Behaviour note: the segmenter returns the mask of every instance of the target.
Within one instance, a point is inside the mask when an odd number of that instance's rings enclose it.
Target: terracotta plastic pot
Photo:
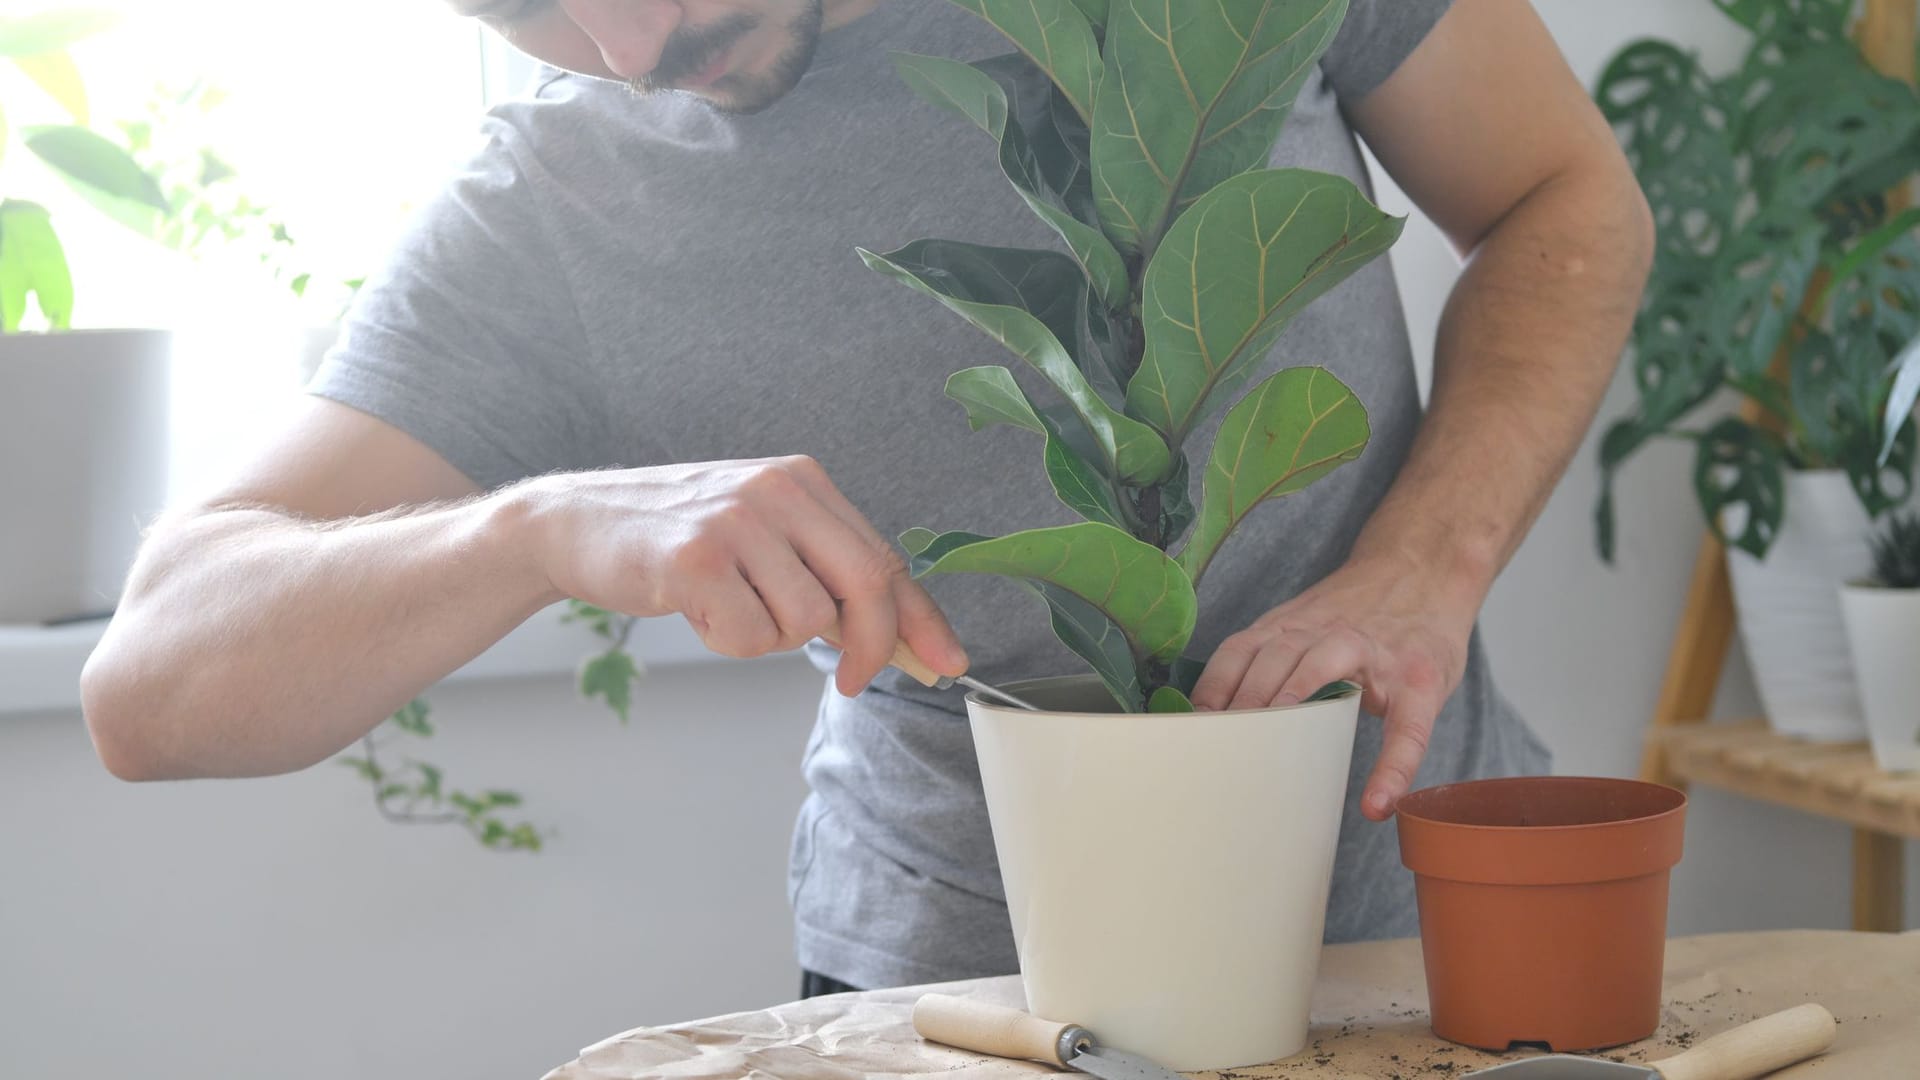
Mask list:
[[[1446,785],[1412,793],[1398,804],[1398,825],[1402,862],[1415,873],[1422,942],[1434,1032],[1442,1038],[1483,1049],[1504,1050],[1517,1043],[1543,1044],[1556,1051],[1593,1050],[1646,1038],[1658,1028],[1670,869],[1681,859],[1686,796],[1674,788],[1628,780],[1578,777],[1526,777]]]

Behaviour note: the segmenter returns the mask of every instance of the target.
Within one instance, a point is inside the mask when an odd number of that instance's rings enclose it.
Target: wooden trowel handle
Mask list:
[[[925,1039],[968,1050],[1002,1057],[1032,1060],[1063,1067],[1085,1033],[1073,1025],[1046,1021],[1016,1009],[943,994],[926,994],[917,1001],[912,1017],[914,1027]]]
[[[900,640],[888,664],[928,687],[939,688],[944,678],[924,662],[905,641]],[[843,648],[841,630],[837,620],[819,635],[824,640],[836,648]]]
[[[1833,1044],[1838,1026],[1832,1014],[1820,1004],[1807,1003],[1761,1018],[1706,1039],[1681,1054],[1650,1064],[1665,1080],[1751,1080],[1823,1052]]]

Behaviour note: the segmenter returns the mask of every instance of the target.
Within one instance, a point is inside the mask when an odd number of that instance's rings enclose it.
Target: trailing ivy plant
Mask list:
[[[976,430],[998,423],[1024,428],[1041,437],[1044,468],[1055,493],[1083,522],[998,536],[913,529],[901,537],[917,574],[988,573],[1019,579],[1047,604],[1058,637],[1093,667],[1122,710],[1183,711],[1202,662],[1185,654],[1196,622],[1196,585],[1231,532],[1257,504],[1297,491],[1361,454],[1369,434],[1366,412],[1349,388],[1322,367],[1287,367],[1240,393],[1294,314],[1392,245],[1402,227],[1345,178],[1305,170],[1263,168],[1296,95],[1345,18],[1346,0],[1240,0],[1169,4],[1162,0],[954,0],[1008,36],[1018,52],[973,63],[896,53],[895,67],[919,96],[982,129],[1020,198],[1058,235],[1063,250],[1022,250],[927,238],[883,254],[860,250],[867,265],[933,298],[1003,345],[1049,385],[1050,400],[1035,402],[1004,365],[975,366],[952,375],[945,386]],[[1226,415],[1202,468],[1200,500],[1193,501],[1185,442],[1197,426],[1225,408]],[[1037,65],[1051,85],[1033,94],[1030,65]]]
[[[1709,527],[1725,542],[1763,557],[1784,515],[1784,470],[1842,468],[1870,517],[1902,502],[1910,491],[1917,443],[1911,412],[1920,389],[1920,212],[1896,213],[1883,193],[1910,182],[1920,167],[1920,100],[1909,85],[1876,72],[1846,34],[1852,0],[1712,0],[1752,35],[1743,63],[1727,75],[1710,79],[1693,56],[1665,40],[1637,40],[1609,61],[1596,90],[1599,105],[1619,133],[1657,219],[1656,263],[1632,335],[1637,406],[1607,429],[1599,449],[1603,483],[1595,517],[1600,554],[1610,562],[1614,545],[1613,472],[1655,436],[1681,438],[1696,443],[1695,488]],[[1701,427],[1682,426],[1725,387],[1757,404],[1761,423],[1730,415]]]
[[[540,851],[546,834],[531,822],[506,820],[499,811],[520,807],[523,798],[516,792],[500,789],[468,791],[446,785],[444,769],[408,755],[397,762],[379,755],[399,741],[430,738],[434,733],[428,701],[417,697],[398,710],[382,726],[360,739],[359,753],[339,756],[338,761],[370,784],[376,809],[386,819],[397,824],[455,825],[467,830],[482,846],[501,851]],[[562,621],[583,623],[607,645],[581,663],[577,680],[582,697],[602,699],[624,724],[629,720],[632,684],[642,671],[626,648],[636,619],[570,599]]]

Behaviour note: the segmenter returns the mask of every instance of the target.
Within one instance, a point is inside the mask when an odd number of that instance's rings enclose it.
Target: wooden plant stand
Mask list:
[[[1709,533],[1698,550],[1690,589],[1671,649],[1659,697],[1644,746],[1640,774],[1643,779],[1683,787],[1694,782],[1845,822],[1853,826],[1852,924],[1855,930],[1894,931],[1903,924],[1904,839],[1920,839],[1920,775],[1902,776],[1878,770],[1865,744],[1809,744],[1773,734],[1762,721],[1706,725],[1734,625],[1734,612],[1723,546]],[[1916,0],[1868,0],[1855,33],[1867,58],[1879,71],[1915,82]]]

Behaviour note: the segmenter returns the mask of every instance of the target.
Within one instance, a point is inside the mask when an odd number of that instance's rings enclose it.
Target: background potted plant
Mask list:
[[[1656,436],[1695,443],[1694,485],[1709,527],[1726,543],[1742,637],[1767,715],[1782,732],[1818,739],[1854,739],[1864,734],[1835,588],[1868,568],[1864,537],[1870,519],[1908,499],[1915,462],[1913,406],[1920,384],[1920,357],[1900,350],[1920,333],[1920,215],[1898,212],[1885,193],[1909,184],[1920,163],[1920,103],[1909,85],[1876,72],[1845,34],[1853,4],[1841,0],[1713,0],[1752,34],[1752,45],[1735,71],[1712,79],[1688,53],[1663,40],[1635,41],[1611,60],[1597,85],[1598,104],[1618,129],[1660,226],[1656,263],[1633,334],[1633,365],[1640,397],[1633,412],[1609,426],[1599,449],[1604,488],[1595,514],[1600,552],[1611,561],[1614,543],[1613,473]],[[1743,413],[1688,427],[1726,389],[1746,399]]]
[[[969,367],[945,385],[975,428],[1008,423],[1041,435],[1043,465],[1057,495],[1083,522],[996,537],[915,529],[901,537],[918,574],[987,573],[1018,579],[1045,601],[1055,631],[1097,674],[1019,685],[1043,714],[967,701],[1030,1006],[1040,1016],[1071,1018],[1109,1042],[1183,1069],[1226,1067],[1290,1056],[1303,1046],[1359,696],[1348,683],[1295,708],[1194,714],[1186,697],[1203,664],[1185,652],[1196,618],[1195,584],[1238,523],[1261,502],[1299,490],[1363,451],[1367,414],[1350,390],[1324,368],[1300,367],[1258,374],[1292,315],[1390,246],[1402,227],[1342,177],[1264,166],[1298,89],[1343,22],[1346,3],[1292,0],[1173,8],[1140,0],[958,0],[1011,38],[1019,53],[971,63],[898,54],[897,69],[921,96],[984,129],[1024,202],[1059,235],[1066,251],[1003,249],[950,240],[919,240],[886,254],[861,251],[868,265],[932,297],[1007,347],[1038,374],[1059,400],[1036,404],[1005,366]],[[1200,422],[1226,409],[1194,500],[1184,442]],[[1018,75],[1031,62],[1051,79],[1040,101]]]
[[[139,540],[142,523],[163,505],[166,493],[169,335],[161,330],[70,330],[76,295],[66,253],[47,207],[19,196],[34,159],[50,168],[107,215],[144,230],[168,210],[156,183],[119,146],[89,128],[89,98],[67,47],[112,24],[101,12],[52,9],[40,13],[0,17],[0,53],[70,122],[19,126],[15,100],[6,100],[11,137],[34,155],[8,154],[0,183],[0,388],[0,461],[32,464],[0,472],[0,503],[11,510],[0,518],[0,623],[38,623],[111,611]]]
[[[1920,770],[1920,574],[1920,512],[1890,515],[1883,528],[1869,539],[1874,569],[1869,577],[1841,586],[1841,601],[1874,756],[1882,768],[1897,771]]]

